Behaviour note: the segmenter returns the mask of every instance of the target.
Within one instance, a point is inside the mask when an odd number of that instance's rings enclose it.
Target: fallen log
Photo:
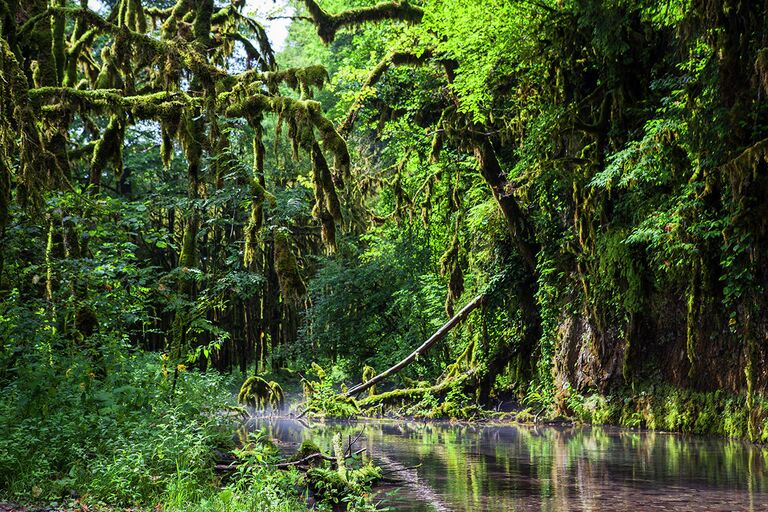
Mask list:
[[[308,455],[297,461],[289,461],[277,463],[272,466],[278,469],[286,469],[292,467],[298,467],[303,466],[314,460],[319,459],[330,462],[334,464],[337,462],[336,458],[319,452]],[[235,460],[227,464],[218,463],[214,466],[214,470],[219,473],[224,473],[236,470],[245,463]],[[344,458],[350,458],[359,455],[365,451],[365,447],[351,453]]]
[[[383,404],[391,404],[403,400],[415,401],[421,398],[428,393],[435,395],[439,395],[448,389],[451,385],[460,384],[472,376],[477,372],[477,367],[470,369],[464,373],[457,376],[445,378],[440,382],[432,386],[415,388],[397,389],[370,396],[363,399],[359,402],[361,409],[368,409]]]
[[[479,295],[466,305],[445,324],[420,346],[400,362],[365,382],[353,387],[346,392],[345,396],[349,397],[358,395],[383,380],[397,373],[414,361],[420,355],[424,353],[435,344],[446,336],[450,330],[457,325],[463,320],[475,309],[483,303],[485,299],[485,295]]]

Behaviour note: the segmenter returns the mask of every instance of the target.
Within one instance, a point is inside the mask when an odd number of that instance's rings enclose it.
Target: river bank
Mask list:
[[[414,401],[405,396],[389,403],[385,407],[365,408],[364,404],[371,398],[362,399],[359,413],[346,416],[367,417],[390,417],[420,420],[437,420],[442,419],[464,422],[539,424],[572,422],[579,424],[603,425],[689,434],[717,436],[730,439],[739,439],[762,444],[768,442],[768,401],[761,394],[739,395],[722,391],[697,391],[655,382],[647,381],[614,388],[604,393],[593,391],[580,392],[570,388],[539,393],[531,392],[520,399],[514,397],[505,401],[499,400],[494,410],[479,408],[468,393],[452,392],[439,396],[428,394]],[[386,391],[377,396],[393,395],[398,391]],[[326,396],[321,406],[330,401]],[[340,408],[332,408],[333,413]]]

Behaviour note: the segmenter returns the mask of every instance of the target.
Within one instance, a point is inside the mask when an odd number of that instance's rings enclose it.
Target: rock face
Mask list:
[[[599,332],[590,320],[582,316],[565,316],[558,326],[555,365],[556,384],[561,388],[567,384],[576,389],[596,388],[603,390],[622,376],[622,367],[627,347],[625,343],[621,343],[621,334],[614,326],[606,332]]]
[[[601,329],[592,317],[585,315],[563,314],[557,328],[554,367],[556,388],[562,390],[570,388],[579,390],[596,389],[604,392],[613,387],[635,380],[660,380],[676,386],[702,391],[724,390],[737,393],[748,391],[748,377],[753,378],[752,391],[768,391],[768,375],[761,369],[766,368],[768,331],[765,322],[756,322],[751,329],[754,339],[752,343],[730,330],[729,319],[721,312],[713,311],[694,326],[695,336],[690,346],[687,334],[686,307],[680,299],[659,296],[650,310],[623,318],[605,322],[607,326]],[[744,370],[752,366],[751,376]]]

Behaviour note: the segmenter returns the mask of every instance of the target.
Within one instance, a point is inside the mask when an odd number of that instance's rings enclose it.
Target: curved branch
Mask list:
[[[346,10],[337,14],[330,14],[320,7],[315,0],[304,0],[305,5],[317,29],[318,35],[324,43],[329,44],[334,40],[337,32],[343,28],[360,25],[367,22],[376,22],[390,20],[396,20],[414,23],[420,23],[424,13],[421,8],[410,5],[408,1],[399,1],[383,2],[373,6]]]

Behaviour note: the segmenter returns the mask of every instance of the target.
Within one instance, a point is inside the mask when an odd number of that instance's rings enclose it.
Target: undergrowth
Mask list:
[[[80,353],[33,352],[16,360],[16,378],[1,383],[0,412],[0,499],[72,509],[86,504],[90,510],[114,510],[127,507],[142,510],[233,512],[258,511],[293,512],[306,509],[309,479],[295,469],[279,470],[274,467],[280,456],[269,440],[262,436],[252,436],[241,450],[234,446],[236,419],[226,411],[233,410],[235,381],[239,376],[226,377],[216,372],[204,373],[184,367],[169,368],[168,360],[159,354],[132,352],[124,347],[112,351],[106,350],[98,365]],[[337,510],[343,500],[344,510],[369,510],[364,492],[366,482],[318,501],[316,510]],[[214,474],[216,454],[234,450],[240,464],[237,474],[225,477]]]

